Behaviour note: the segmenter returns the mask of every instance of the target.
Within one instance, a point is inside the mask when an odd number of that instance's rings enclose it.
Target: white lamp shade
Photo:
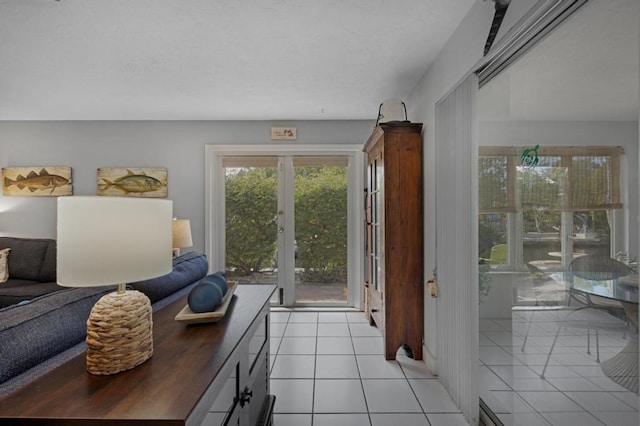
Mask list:
[[[173,248],[182,248],[189,247],[193,246],[191,233],[190,222],[188,219],[173,219]]]
[[[57,281],[59,285],[70,287],[86,287],[129,283],[168,274],[172,269],[172,201],[144,198],[108,197],[91,197],[72,196],[57,198]]]

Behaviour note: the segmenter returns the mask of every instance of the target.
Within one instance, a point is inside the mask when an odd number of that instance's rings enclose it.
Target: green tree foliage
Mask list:
[[[226,179],[226,266],[231,275],[248,275],[270,266],[277,243],[277,170],[273,168],[244,168],[240,169],[228,169]]]
[[[491,253],[491,249],[494,245],[506,243],[506,237],[504,232],[497,232],[494,227],[490,226],[491,222],[495,222],[496,218],[502,221],[502,216],[496,214],[496,215],[481,214],[479,217],[479,258],[489,259]]]
[[[295,220],[297,251],[297,266],[304,269],[303,277],[304,281],[325,282],[346,282],[347,236],[347,188],[346,169],[342,167],[304,167],[296,168],[295,183]]]
[[[300,167],[295,169],[295,211],[296,267],[303,268],[303,280],[316,282],[346,282],[347,266],[347,186],[346,169],[342,167]],[[228,169],[226,179],[226,265],[230,275],[247,275],[273,266],[274,256],[277,245],[277,170],[273,168]]]

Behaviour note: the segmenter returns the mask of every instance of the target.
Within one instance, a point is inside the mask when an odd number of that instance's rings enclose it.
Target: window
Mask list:
[[[560,271],[577,255],[585,253],[611,255],[612,211],[622,207],[620,191],[620,156],[624,153],[621,147],[539,147],[537,164],[529,166],[520,165],[522,148],[508,147],[481,147],[479,154],[479,257],[494,268],[524,269],[539,266]]]

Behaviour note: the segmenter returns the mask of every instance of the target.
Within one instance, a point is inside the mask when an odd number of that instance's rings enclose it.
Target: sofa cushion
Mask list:
[[[92,307],[102,295],[113,290],[113,286],[105,287],[65,289],[37,298],[26,304],[11,306],[0,310],[0,379],[1,383],[25,371],[55,355],[83,341],[86,336],[86,321]]]
[[[6,283],[9,277],[8,268],[8,256],[11,249],[10,248],[6,248],[4,249],[0,249],[0,283]]]
[[[194,252],[189,252],[174,259],[172,272],[163,276],[129,284],[128,287],[143,292],[153,303],[199,280],[206,275],[208,268],[208,262],[205,254]]]
[[[49,239],[36,239],[26,238],[0,237],[0,248],[11,248],[11,259],[9,263],[9,273],[10,277],[20,279],[39,281],[48,247],[53,244],[54,246],[56,241]],[[54,275],[55,273],[55,253],[53,253],[54,263]],[[44,276],[50,275],[50,271],[46,271]],[[53,280],[46,281],[55,281],[55,277]]]
[[[55,240],[51,240],[47,246],[44,257],[41,269],[40,269],[37,280],[41,282],[56,282],[57,280],[56,268],[57,256],[57,245]]]
[[[1,285],[0,290],[0,308],[2,308],[33,299],[37,297],[42,296],[55,291],[67,289],[65,287],[61,287],[54,282],[47,282],[43,283],[36,281],[16,279],[10,278],[7,283]]]

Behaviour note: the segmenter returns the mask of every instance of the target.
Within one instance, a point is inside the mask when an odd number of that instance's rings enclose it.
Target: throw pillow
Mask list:
[[[7,248],[0,250],[0,283],[4,283],[8,280],[9,276],[8,271],[8,259],[9,251],[12,249],[8,248]]]

